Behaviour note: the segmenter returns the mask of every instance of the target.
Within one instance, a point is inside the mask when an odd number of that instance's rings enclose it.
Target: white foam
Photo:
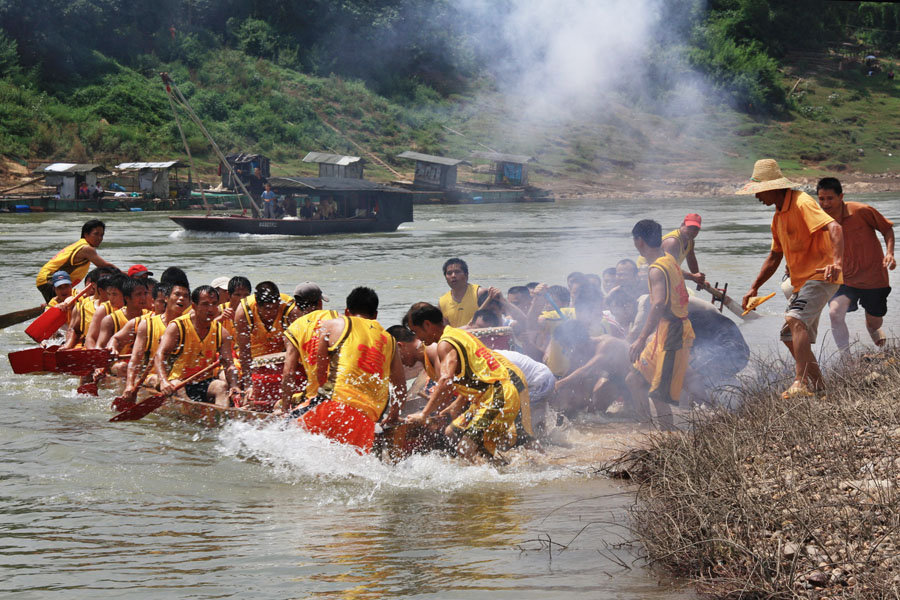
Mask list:
[[[516,456],[517,452],[510,453],[512,458],[510,466],[499,468],[489,465],[470,465],[436,453],[416,455],[392,465],[383,462],[373,455],[360,455],[350,446],[335,443],[321,436],[313,435],[299,429],[292,423],[263,423],[229,422],[219,433],[219,448],[222,454],[260,462],[280,479],[296,484],[317,482],[331,485],[345,483],[354,489],[350,496],[370,495],[382,489],[404,490],[411,489],[447,492],[493,484],[535,485],[540,483],[574,476],[572,470],[558,466],[536,463],[526,455]]]

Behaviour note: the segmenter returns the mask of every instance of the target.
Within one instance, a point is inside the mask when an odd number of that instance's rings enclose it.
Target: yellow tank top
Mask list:
[[[215,321],[211,322],[209,331],[204,339],[200,339],[189,315],[184,315],[172,321],[178,327],[179,341],[174,352],[168,357],[169,367],[168,380],[181,379],[188,377],[217,360],[219,348],[222,342],[223,330],[221,323]]]
[[[85,296],[80,299],[77,304],[75,310],[79,311],[79,318],[80,322],[79,326],[76,330],[76,334],[81,338],[83,338],[88,330],[91,322],[96,311],[96,305],[92,296]]]
[[[344,329],[340,337],[329,349],[331,356],[328,387],[332,387],[331,399],[358,409],[373,421],[377,421],[384,410],[389,396],[389,382],[391,365],[396,347],[395,339],[376,321],[362,318],[344,316]]]
[[[670,239],[674,238],[678,240],[678,248],[680,249],[680,253],[674,257],[679,267],[683,263],[687,255],[694,249],[694,240],[690,241],[685,249],[680,228],[663,235],[662,240]]]
[[[222,318],[220,321],[228,333],[234,338],[235,336],[235,331],[233,318],[231,319],[226,319]],[[230,307],[228,303],[223,303],[219,305],[218,304],[219,314],[223,314],[226,309]]]
[[[316,396],[320,384],[317,379],[316,368],[316,361],[318,353],[318,345],[321,339],[319,328],[320,324],[323,320],[335,319],[340,316],[336,310],[316,310],[299,317],[285,330],[284,336],[298,351],[300,355],[300,364],[305,371],[307,380],[305,394],[306,398],[311,399]]]
[[[64,248],[41,268],[36,279],[36,285],[40,286],[48,283],[52,274],[58,271],[63,271],[69,273],[72,280],[73,285],[76,285],[82,280],[89,270],[90,261],[86,259],[75,260],[75,256],[78,251],[89,244],[86,239],[82,238],[76,242]]]
[[[129,320],[126,315],[124,307],[113,312],[112,317],[114,325],[114,333],[119,331],[127,324]],[[151,314],[151,311],[142,308],[142,314],[134,319],[134,332],[136,336],[138,326],[141,320]],[[125,346],[119,351],[123,354],[130,353],[133,347],[133,342]]]
[[[451,327],[461,327],[469,324],[478,308],[477,297],[477,293],[479,286],[475,284],[468,284],[467,290],[461,301],[457,303],[452,296],[452,291],[449,291],[439,299],[439,307]]]
[[[469,332],[452,327],[445,327],[440,342],[447,341],[458,353],[460,373],[454,381],[454,389],[465,395],[477,395],[484,391],[492,384],[509,379],[509,371],[491,350]]]
[[[144,359],[145,363],[150,361],[157,351],[162,336],[166,328],[166,324],[163,322],[162,315],[152,315],[147,320],[147,338]]]
[[[666,286],[666,313],[662,316],[668,320],[681,319],[687,319],[688,312],[689,295],[685,286],[681,268],[674,257],[664,252],[663,256],[654,261],[648,268],[652,269],[656,268],[661,270],[665,276]]]
[[[250,344],[251,354],[253,358],[264,355],[284,351],[283,334],[288,325],[287,321],[289,310],[287,304],[281,301],[278,312],[271,326],[267,327],[259,317],[255,295],[241,299],[241,305],[244,309],[250,332]]]

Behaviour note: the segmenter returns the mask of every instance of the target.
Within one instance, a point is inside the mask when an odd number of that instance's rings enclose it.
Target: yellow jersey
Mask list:
[[[58,271],[63,271],[69,274],[72,280],[72,284],[76,285],[82,280],[89,270],[90,261],[86,259],[76,259],[76,253],[86,246],[90,246],[86,239],[82,238],[76,242],[64,248],[41,268],[36,279],[36,285],[40,286],[48,283],[52,274]]]
[[[685,320],[688,316],[689,295],[685,286],[682,271],[675,258],[664,252],[661,257],[657,259],[650,265],[649,269],[660,269],[665,276],[666,288],[666,310],[662,318],[670,320],[680,319]]]
[[[468,284],[467,290],[461,301],[457,303],[452,296],[452,291],[449,291],[439,299],[439,308],[451,327],[462,327],[469,324],[478,308],[477,297],[479,286],[475,284]]]
[[[45,309],[54,306],[58,306],[61,302],[55,295],[50,301],[49,300]],[[77,292],[73,289],[71,293],[73,296],[77,294]],[[72,309],[71,305],[70,307],[70,311]]]
[[[685,247],[682,238],[682,234],[680,228],[668,233],[662,236],[662,240],[674,238],[678,240],[679,253],[674,257],[678,265],[681,266],[687,256],[694,248],[694,240],[689,241],[687,247]],[[647,261],[643,256],[639,256],[636,261],[639,268],[647,265]]]
[[[129,320],[126,315],[126,310],[124,307],[113,312],[111,316],[112,316],[114,327],[114,333],[118,332],[127,324]],[[134,319],[134,330],[135,336],[140,321],[152,313],[146,309],[142,309],[142,314]],[[120,349],[121,354],[130,353],[133,348],[133,342]]]
[[[460,372],[454,381],[454,387],[459,393],[469,396],[477,395],[484,391],[492,384],[509,379],[509,372],[492,351],[473,335],[467,331],[447,326],[438,342],[448,342],[456,351],[458,355]]]
[[[152,315],[147,320],[147,331],[146,346],[144,354],[144,363],[149,362],[155,354],[158,348],[162,336],[166,328],[166,323],[163,322],[162,315]]]
[[[94,296],[84,296],[76,303],[75,310],[78,311],[80,323],[76,330],[76,335],[82,339],[85,337],[97,308]]]
[[[317,379],[316,366],[318,351],[318,345],[321,339],[320,324],[323,320],[327,320],[339,318],[339,313],[334,310],[315,310],[296,319],[284,332],[285,339],[296,348],[300,356],[299,362],[306,375],[305,398],[310,399],[315,397],[320,384]]]
[[[280,302],[278,312],[271,326],[267,327],[259,317],[255,294],[241,300],[241,305],[244,309],[249,327],[251,356],[255,358],[259,356],[284,351],[283,334],[287,328],[290,308],[284,301]]]
[[[396,341],[377,321],[354,316],[348,317],[344,316],[344,329],[339,339],[328,349],[331,356],[327,383],[325,388],[330,390],[330,399],[347,405],[362,411],[371,421],[377,421],[385,409],[389,396],[389,386],[391,365],[396,349]]]
[[[189,315],[183,315],[172,321],[178,327],[179,340],[175,350],[168,358],[169,369],[168,380],[184,379],[201,370],[216,361],[223,337],[223,328],[220,322],[214,321],[210,322],[210,329],[205,338],[201,340]]]

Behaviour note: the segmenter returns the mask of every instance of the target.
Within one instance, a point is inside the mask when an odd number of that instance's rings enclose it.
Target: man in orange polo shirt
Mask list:
[[[790,189],[795,185],[784,177],[774,159],[764,159],[756,162],[750,182],[735,193],[742,195],[754,194],[761,203],[776,208],[771,227],[773,238],[770,252],[749,291],[742,300],[745,310],[751,298],[758,295],[760,287],[777,271],[782,259],[786,260],[790,274],[793,293],[789,302],[780,336],[796,361],[796,375],[792,385],[782,394],[785,399],[824,391],[824,384],[820,370],[811,348],[817,335],[816,326],[821,312],[843,282],[842,273],[844,240],[841,226],[821,208],[813,198],[803,192]]]
[[[893,224],[873,207],[857,202],[844,202],[842,186],[836,178],[824,178],[817,184],[817,193],[821,207],[842,227],[844,234],[844,282],[829,303],[829,309],[834,339],[839,349],[845,353],[849,352],[850,340],[849,333],[845,320],[846,313],[857,310],[860,303],[864,308],[867,329],[876,346],[884,346],[886,338],[881,328],[887,309],[887,298],[891,291],[887,269],[895,269]],[[885,240],[886,252],[883,252],[875,231],[880,232]]]

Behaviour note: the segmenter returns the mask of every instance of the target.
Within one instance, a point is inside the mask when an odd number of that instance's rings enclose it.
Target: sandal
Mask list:
[[[794,381],[790,387],[781,394],[782,399],[787,400],[795,398],[810,397],[814,396],[813,392],[811,392],[803,382]]]

